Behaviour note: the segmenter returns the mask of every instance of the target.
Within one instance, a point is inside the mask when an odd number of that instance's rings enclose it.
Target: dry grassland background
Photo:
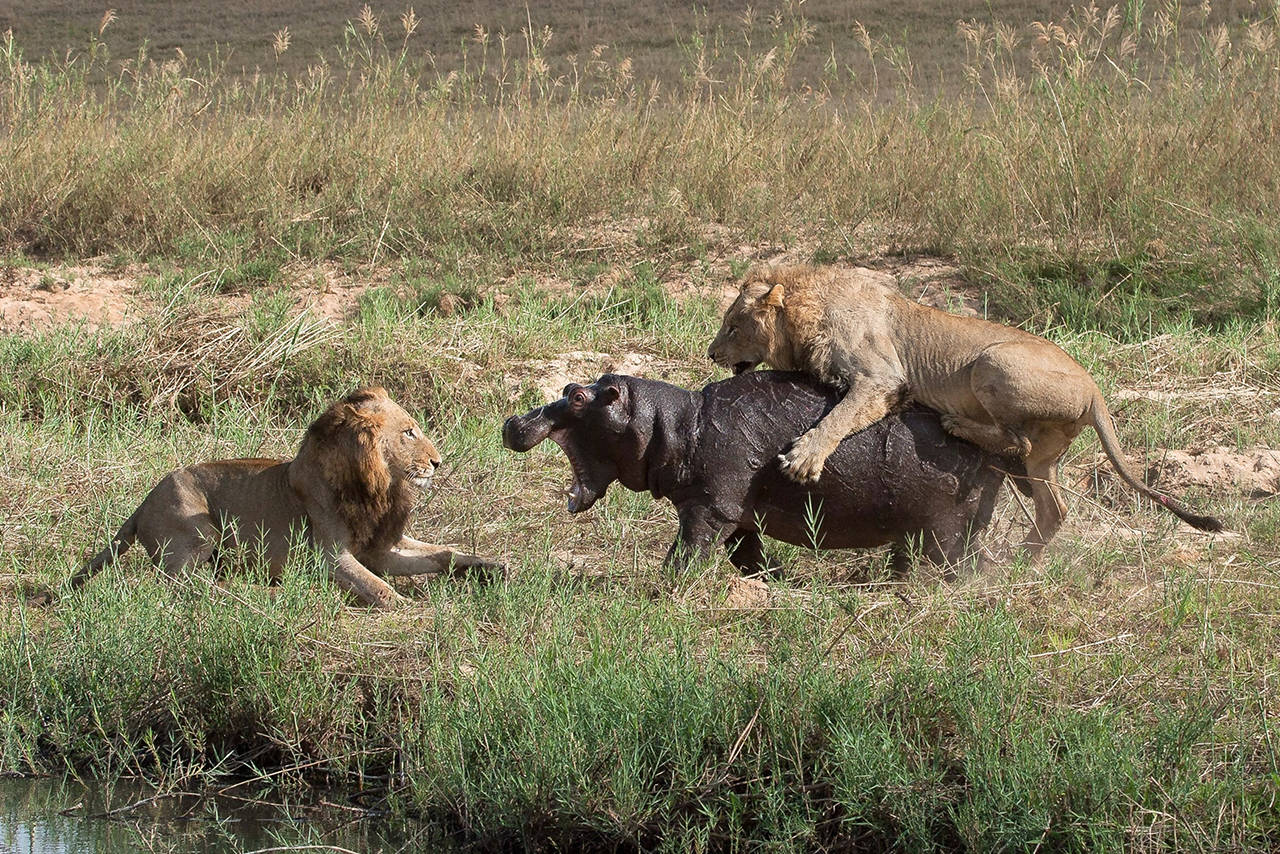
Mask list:
[[[186,791],[248,776],[299,787],[323,777],[377,790],[378,803],[423,822],[424,833],[481,844],[730,850],[752,841],[787,850],[1257,850],[1278,844],[1280,509],[1280,50],[1275,9],[1260,3],[1132,3],[1105,9],[1032,3],[846,4],[813,0],[776,9],[609,3],[499,9],[475,2],[427,7],[120,3],[113,19],[75,3],[33,2],[1,11],[0,172],[0,739],[0,771],[133,775]],[[987,538],[998,565],[958,581],[929,570],[890,580],[882,554],[784,548],[784,578],[740,579],[723,560],[677,578],[659,566],[676,526],[670,506],[617,488],[581,518],[564,512],[568,464],[554,448],[517,456],[500,448],[500,421],[610,370],[697,386],[724,376],[704,356],[732,283],[752,264],[785,260],[868,266],[891,272],[914,298],[1024,327],[1058,342],[1099,378],[1132,461],[1150,480],[1227,521],[1227,534],[1197,534],[1119,485],[1090,433],[1065,458],[1070,517],[1040,567],[1010,557],[1028,522],[1011,496]],[[503,557],[513,570],[507,583],[401,582],[411,606],[383,615],[344,603],[305,554],[280,586],[263,585],[246,560],[162,584],[137,555],[48,610],[24,608],[25,595],[63,581],[167,470],[201,458],[290,454],[322,405],[361,383],[383,383],[438,441],[446,466],[412,521],[413,536]]]

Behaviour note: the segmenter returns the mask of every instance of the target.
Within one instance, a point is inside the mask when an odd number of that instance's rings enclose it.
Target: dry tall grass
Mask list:
[[[683,86],[667,87],[633,78],[628,60],[600,47],[571,62],[547,59],[548,30],[500,39],[478,27],[463,70],[437,75],[405,49],[418,19],[380,22],[369,12],[350,24],[333,59],[305,70],[240,78],[207,59],[105,59],[109,28],[62,65],[30,64],[11,35],[0,43],[0,242],[14,252],[215,258],[229,264],[257,257],[554,257],[580,247],[582,230],[603,217],[643,218],[655,252],[697,244],[701,225],[711,222],[777,240],[807,235],[827,258],[890,250],[948,252],[998,278],[1012,260],[1022,273],[1120,263],[1101,277],[1121,279],[1136,269],[1177,284],[1163,298],[1199,289],[1202,301],[1246,310],[1274,299],[1277,264],[1276,175],[1280,173],[1280,66],[1274,17],[1211,29],[1190,48],[1180,30],[1193,13],[1169,2],[1142,19],[1083,6],[1059,21],[993,26],[961,22],[956,38],[967,44],[967,97],[929,99],[917,88],[906,48],[863,37],[878,73],[851,82],[834,55],[819,86],[796,88],[791,72],[814,32],[795,8],[772,18],[771,41],[731,49],[709,34],[690,33]],[[280,31],[274,49],[287,52],[290,39]]]

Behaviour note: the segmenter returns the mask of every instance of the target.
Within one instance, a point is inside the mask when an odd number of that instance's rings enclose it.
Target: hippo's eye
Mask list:
[[[571,395],[570,399],[573,404],[580,405],[584,404],[587,400],[587,394],[581,389],[576,389]]]

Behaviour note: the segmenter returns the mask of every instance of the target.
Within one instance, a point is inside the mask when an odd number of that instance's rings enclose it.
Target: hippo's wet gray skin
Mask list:
[[[680,529],[666,560],[680,569],[724,543],[733,564],[746,573],[767,570],[759,533],[793,544],[829,548],[870,547],[892,543],[895,568],[908,568],[911,542],[932,562],[954,567],[971,554],[971,538],[987,526],[1005,471],[1023,474],[1021,463],[991,455],[944,432],[934,412],[918,408],[889,417],[845,439],[829,460],[817,485],[799,485],[781,473],[777,456],[839,401],[837,393],[796,373],[762,371],[743,374],[693,392],[661,382],[608,374],[589,386],[568,384],[561,399],[504,422],[503,445],[524,452],[550,437],[564,450],[575,473],[567,508],[574,514],[589,509],[615,479],[630,489],[670,499],[678,510]]]

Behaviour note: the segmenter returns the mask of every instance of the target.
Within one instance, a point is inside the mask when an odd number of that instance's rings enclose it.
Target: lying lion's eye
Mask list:
[[[408,438],[415,438],[415,428],[411,427],[403,431],[403,435]]]
[[[733,338],[736,334],[738,330],[736,326],[732,326],[727,330],[726,337],[729,338]]]

